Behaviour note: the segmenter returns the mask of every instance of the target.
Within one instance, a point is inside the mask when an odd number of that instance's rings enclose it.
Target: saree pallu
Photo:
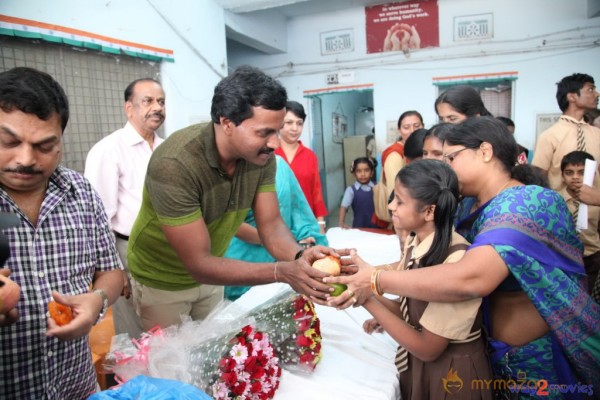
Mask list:
[[[498,252],[521,288],[527,295],[550,328],[549,334],[517,349],[490,337],[491,356],[496,378],[505,379],[517,379],[519,371],[549,384],[570,385],[575,388],[572,394],[559,393],[558,398],[586,398],[586,394],[577,393],[582,385],[592,385],[596,392],[600,391],[600,306],[586,293],[586,279],[582,258],[582,245],[578,238],[566,204],[557,192],[537,186],[520,186],[507,189],[478,209],[470,219],[473,224],[466,238],[473,243],[472,247],[490,245]],[[484,313],[489,310],[484,301]],[[528,396],[523,392],[521,398]]]

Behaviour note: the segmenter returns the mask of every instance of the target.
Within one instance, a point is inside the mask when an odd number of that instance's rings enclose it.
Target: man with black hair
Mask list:
[[[102,199],[111,227],[115,235],[117,248],[124,267],[125,286],[122,295],[113,307],[113,318],[116,334],[128,333],[131,338],[138,338],[142,332],[141,324],[135,311],[131,297],[127,259],[127,249],[130,232],[141,206],[143,188],[147,167],[153,151],[163,140],[156,132],[165,121],[165,94],[159,81],[149,78],[141,78],[130,83],[124,91],[124,110],[127,117],[127,122],[124,127],[117,130],[102,139],[92,147],[87,156],[85,167],[85,176],[92,184]]]
[[[88,335],[92,327],[104,314],[108,306],[116,300],[123,287],[121,267],[111,230],[101,200],[89,182],[79,173],[60,166],[63,149],[63,134],[69,118],[68,100],[62,87],[47,73],[23,66],[0,73],[0,212],[14,213],[19,219],[18,226],[2,230],[8,239],[11,254],[4,266],[12,271],[10,278],[21,287],[21,296],[17,308],[20,315],[18,321],[0,329],[0,399],[85,399],[98,388],[88,340]],[[75,319],[62,326],[48,316],[48,303],[53,300],[71,308]]]
[[[128,253],[135,306],[145,330],[158,325],[164,327],[182,322],[180,315],[190,316],[193,320],[204,319],[223,297],[223,285],[254,285],[285,281],[298,292],[323,299],[332,289],[319,279],[327,275],[309,266],[316,259],[336,252],[325,247],[317,246],[304,251],[281,218],[275,188],[276,164],[273,151],[279,147],[278,131],[282,127],[286,109],[287,93],[279,82],[255,68],[242,66],[220,82],[214,89],[210,123],[193,125],[172,134],[153,153],[147,171],[141,209],[130,235]],[[249,209],[253,210],[261,242],[278,262],[252,263],[222,258]]]
[[[597,108],[599,95],[597,91],[593,77],[579,72],[565,77],[557,85],[556,97],[559,107],[563,114],[557,122],[541,134],[537,141],[536,148],[533,156],[532,165],[539,167],[548,173],[548,178],[551,189],[558,190],[564,187],[561,175],[561,160],[567,154],[576,150],[589,152],[595,159],[600,159],[600,129],[589,125],[584,121],[583,117],[586,111],[591,108]],[[600,179],[596,178],[594,186],[600,189]]]

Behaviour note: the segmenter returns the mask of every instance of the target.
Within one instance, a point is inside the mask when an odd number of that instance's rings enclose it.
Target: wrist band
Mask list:
[[[326,222],[324,221],[318,221],[318,224],[321,225],[326,225]]]
[[[274,281],[277,282],[278,282],[277,271],[278,262],[276,262],[274,266]]]

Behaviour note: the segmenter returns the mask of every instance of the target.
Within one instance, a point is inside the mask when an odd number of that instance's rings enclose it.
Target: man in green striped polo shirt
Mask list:
[[[211,113],[212,122],[190,126],[172,134],[154,151],[148,167],[141,208],[130,235],[128,253],[135,307],[146,331],[156,325],[164,327],[181,322],[181,315],[188,315],[195,320],[204,318],[223,297],[223,285],[257,285],[278,281],[288,283],[298,292],[323,299],[330,290],[321,280],[325,274],[309,266],[312,261],[327,254],[336,254],[331,248],[314,247],[304,254],[280,216],[275,187],[276,165],[273,152],[279,145],[278,132],[283,123],[287,93],[280,83],[255,68],[244,66],[237,69],[217,85],[213,95]],[[261,242],[280,263],[253,263],[223,258],[230,241],[251,207],[254,211]]]

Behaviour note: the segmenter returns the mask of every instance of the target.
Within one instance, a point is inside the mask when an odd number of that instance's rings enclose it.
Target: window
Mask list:
[[[440,86],[438,88],[438,96],[449,88],[455,86],[466,84],[475,88],[479,93],[485,106],[493,116],[502,116],[512,118],[512,98],[513,80],[490,80],[492,81],[480,82],[458,83],[456,84]]]
[[[126,121],[123,106],[124,102],[123,93],[127,85],[135,79],[148,77],[160,80],[160,64],[124,55],[112,55],[105,53],[46,42],[4,36],[0,36],[0,70],[4,71],[17,66],[25,66],[35,68],[49,73],[63,86],[69,99],[70,107],[70,118],[64,134],[64,149],[62,165],[77,171],[83,172],[88,151],[98,140],[124,125]]]

